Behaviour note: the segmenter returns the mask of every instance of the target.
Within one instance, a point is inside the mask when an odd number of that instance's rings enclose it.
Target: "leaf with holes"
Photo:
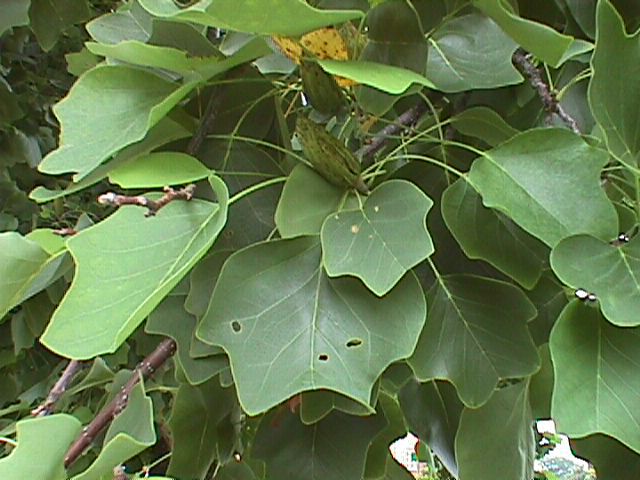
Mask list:
[[[325,388],[349,397],[365,405],[369,404],[372,389],[379,375],[394,361],[408,357],[412,353],[426,316],[425,299],[415,275],[409,274],[383,298],[376,297],[354,278],[330,279],[321,267],[321,251],[317,237],[300,237],[295,239],[266,242],[251,246],[233,254],[223,267],[207,311],[197,331],[197,336],[205,342],[220,346],[227,352],[241,405],[248,414],[255,415],[266,411],[297,393]]]
[[[588,144],[579,136],[565,129],[555,128],[529,130],[517,135],[474,161],[468,176],[469,180],[482,197],[484,205],[502,211],[524,229],[552,247],[564,238],[580,233],[587,233],[606,240],[613,238],[618,234],[618,219],[615,209],[600,186],[600,172],[609,159],[605,152]]]
[[[322,226],[321,235],[325,268],[330,276],[352,275],[361,279],[369,289],[379,296],[384,295],[392,289],[407,271],[425,259],[435,251],[425,223],[426,216],[434,202],[413,184],[404,180],[391,180],[380,185],[366,199],[362,207],[356,210],[343,210],[327,218]]]
[[[615,325],[624,326],[640,326],[639,314],[640,308],[640,236],[636,236],[628,243],[621,246],[616,246],[586,235],[580,235],[565,239],[554,248],[551,255],[551,266],[560,280],[575,289],[582,288],[595,295],[599,300],[602,311],[606,318]]]
[[[539,366],[538,352],[527,328],[527,322],[536,316],[535,308],[521,290],[512,285],[492,279],[467,275],[451,275],[439,278],[427,295],[429,306],[429,319],[420,337],[415,353],[408,362],[420,380],[443,379],[453,383],[466,406],[473,408],[483,405],[491,396],[500,379],[524,377],[535,372]]]
[[[640,452],[640,413],[637,407],[638,392],[640,388],[638,369],[640,362],[640,329],[616,327],[605,320],[597,309],[576,299],[566,306],[552,330],[549,346],[553,363],[555,380],[551,415],[557,423],[558,430],[572,437],[583,437],[596,433],[603,433],[615,438],[636,452]]]
[[[219,178],[213,176],[208,179],[219,200],[219,205],[199,200],[170,202],[153,217],[144,218],[145,209],[135,206],[124,206],[106,220],[70,238],[68,247],[76,263],[76,273],[73,283],[55,312],[41,339],[42,343],[55,352],[69,358],[86,359],[116,350],[208,250],[226,223],[228,196],[226,186]]]

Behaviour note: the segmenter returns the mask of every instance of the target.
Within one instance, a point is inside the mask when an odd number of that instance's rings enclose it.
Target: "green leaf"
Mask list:
[[[81,423],[74,417],[63,413],[49,416],[37,418],[28,418],[17,422],[16,426],[18,446],[10,455],[0,460],[0,478],[9,479],[26,478],[44,480],[66,480],[67,478],[63,463],[64,456],[69,446],[81,429]],[[42,442],[44,438],[56,440]]]
[[[637,374],[637,366],[640,362],[640,351],[638,347],[640,332],[638,328],[623,328],[614,326],[605,320],[597,309],[576,299],[566,306],[552,331],[549,345],[554,368],[555,383],[552,401],[552,416],[557,423],[558,430],[573,438],[602,433],[612,436],[640,454],[640,413],[637,408],[637,393],[640,389],[640,378]]]
[[[456,393],[455,389],[450,383],[437,381],[422,383],[412,380],[405,385],[400,392],[399,399],[410,430],[416,434],[438,457],[447,470],[457,477],[458,473],[458,468],[455,456],[455,439],[463,407]]]
[[[145,325],[145,331],[148,333],[168,336],[174,339],[177,345],[176,360],[183,371],[188,382],[193,385],[198,385],[208,380],[219,373],[222,369],[228,368],[228,361],[225,355],[213,355],[200,358],[191,358],[190,351],[192,336],[196,326],[196,319],[185,310],[184,306],[185,296],[181,295],[169,295],[162,301],[150,315]]]
[[[442,214],[447,226],[467,256],[472,259],[483,259],[502,272],[515,280],[525,288],[530,289],[534,287],[541,275],[548,253],[546,246],[522,230],[500,212],[484,207],[480,197],[470,184],[463,179],[459,179],[444,191],[441,204]]]
[[[488,402],[478,409],[465,408],[461,415],[459,428],[456,438],[456,457],[458,461],[460,479],[528,479],[532,477],[535,448],[535,441],[533,427],[534,421],[529,404],[528,393],[528,382],[523,381],[517,384],[496,391]],[[490,440],[489,448],[483,448],[479,446]]]
[[[435,88],[434,84],[424,76],[410,70],[403,68],[385,64],[367,61],[341,61],[326,59],[317,61],[326,72],[353,80],[360,84],[370,86],[382,91],[392,94],[400,94],[404,92],[414,83],[422,85],[429,88]]]
[[[214,175],[208,179],[218,198],[218,205],[199,200],[172,202],[160,210],[155,217],[144,218],[144,209],[134,206],[124,206],[109,218],[71,238],[68,242],[68,247],[77,265],[74,282],[55,312],[40,341],[51,350],[69,358],[85,359],[116,350],[146,317],[209,249],[226,223],[228,194],[225,184]]]
[[[138,157],[135,161],[126,163],[110,172],[109,177],[110,181],[119,185],[123,188],[150,188],[184,184],[208,177],[212,172],[197,159],[187,154],[179,152],[156,152]]]
[[[324,266],[329,276],[353,275],[360,278],[369,289],[379,296],[383,296],[393,288],[406,272],[425,259],[435,251],[425,223],[427,214],[434,202],[413,184],[404,180],[391,180],[381,184],[367,197],[361,208],[353,210],[342,210],[326,219],[322,227],[321,235]]]
[[[312,169],[301,163],[294,168],[284,186],[275,215],[276,226],[282,238],[290,238],[303,235],[314,235],[319,234],[324,220],[330,214],[336,211],[341,200],[345,194],[344,190],[330,183]]]
[[[606,152],[590,146],[580,137],[565,129],[546,128],[529,130],[517,135],[474,161],[469,174],[469,181],[482,196],[484,205],[501,211],[511,218],[525,230],[552,247],[565,237],[580,233],[588,233],[603,239],[613,239],[618,233],[617,213],[600,186],[600,172],[609,159]]]
[[[593,76],[589,84],[588,95],[592,113],[603,133],[609,150],[615,156],[625,163],[637,165],[637,154],[640,150],[640,133],[636,127],[640,119],[640,83],[628,79],[636,79],[638,59],[640,55],[640,31],[631,36],[625,33],[624,22],[609,0],[603,0],[597,3],[596,16],[596,45],[591,64],[593,71]]]
[[[204,479],[211,465],[216,458],[219,432],[218,425],[222,419],[230,413],[235,400],[233,389],[223,389],[220,385],[219,379],[215,378],[197,387],[181,384],[175,397],[169,424],[172,432],[173,445],[171,458],[167,474],[179,479]]]
[[[141,5],[155,16],[162,17],[225,29],[256,34],[295,36],[323,27],[361,18],[363,13],[357,10],[320,10],[312,7],[303,0],[267,0],[247,2],[239,9],[236,0],[204,0],[185,8],[181,8],[171,0],[139,0]]]
[[[329,279],[321,268],[321,252],[317,237],[301,237],[296,239],[267,242],[251,246],[231,255],[223,268],[207,311],[196,334],[205,342],[221,346],[228,354],[241,405],[250,416],[263,412],[300,392],[324,388],[339,393],[368,406],[374,383],[385,368],[395,361],[409,356],[413,351],[417,337],[424,323],[427,308],[416,276],[408,275],[385,297],[379,298],[368,291],[358,280],[351,278]]]
[[[364,405],[337,393],[324,390],[312,390],[301,394],[300,409],[300,418],[304,424],[310,425],[319,421],[324,418],[334,410],[337,410],[351,415],[366,416],[376,413],[374,407],[377,399],[378,389],[374,388],[372,398],[369,405]]]
[[[13,27],[27,25],[29,24],[29,18],[28,14],[31,0],[4,0],[3,3],[2,16],[0,16],[0,36],[6,31]]]
[[[589,459],[589,462],[595,467],[598,480],[636,480],[640,466],[640,457],[637,453],[629,449],[619,442],[612,438],[604,435],[599,434],[580,439],[572,439],[571,444],[572,449],[578,457]]]
[[[511,126],[497,113],[493,110],[487,107],[478,106],[465,109],[465,110],[452,118],[452,126],[462,134],[471,137],[479,139],[494,147],[516,135],[519,131]]]
[[[435,85],[437,89],[446,92],[458,92],[476,89],[486,89],[521,83],[523,79],[513,65],[511,58],[517,47],[516,43],[502,31],[492,19],[479,14],[472,14],[454,18],[438,28],[430,38],[430,48],[427,63],[427,70],[429,78]]]
[[[74,24],[79,23],[89,18],[91,14],[89,7],[86,0],[31,0],[31,5],[29,11],[30,25],[42,49],[46,52],[53,48],[61,34]]]
[[[38,276],[49,257],[45,251],[36,243],[14,232],[0,233],[0,320],[12,308],[23,301],[26,293],[33,282]]]
[[[39,203],[46,202],[78,192],[94,184],[107,177],[108,173],[140,157],[148,154],[152,150],[173,141],[190,136],[191,132],[178,122],[166,117],[148,131],[143,140],[124,148],[109,162],[98,167],[77,183],[72,183],[63,190],[52,190],[39,186],[29,193],[29,197]]]
[[[385,420],[379,415],[371,417],[357,417],[335,412],[319,422],[309,426],[302,424],[297,416],[286,411],[279,411],[282,413],[268,416],[262,422],[254,442],[254,455],[266,463],[267,478],[295,480],[361,480],[364,472],[364,464],[369,443],[385,426]]]
[[[132,40],[137,40],[141,42],[146,42],[151,37],[152,27],[152,17],[143,9],[139,7],[138,2],[132,2],[131,4],[120,7],[116,12],[106,14],[94,19],[86,24],[85,28],[94,40],[104,44],[116,44],[123,41]]]
[[[113,467],[121,465],[130,458],[135,456],[156,442],[153,419],[153,407],[151,399],[146,396],[143,385],[139,382],[130,393],[126,407],[120,414],[116,416],[106,432],[102,448],[98,456],[88,469],[72,478],[71,480],[92,480],[113,477]]]
[[[517,15],[507,1],[501,0],[473,0],[473,5],[490,17],[512,38],[523,48],[553,67],[559,67],[563,57],[574,41],[573,37],[559,33],[549,26],[544,24],[522,18]]]
[[[640,237],[636,236],[628,243],[621,246],[615,246],[584,234],[565,239],[554,248],[551,255],[551,266],[560,280],[575,289],[582,288],[597,296],[604,316],[615,325],[628,327],[640,325],[638,314],[640,306]]]
[[[554,382],[553,367],[550,355],[549,344],[545,343],[538,349],[541,360],[541,367],[539,371],[531,377],[530,384],[530,403],[534,418],[541,419],[551,417],[551,400],[553,392]]]
[[[410,365],[420,380],[440,379],[447,380],[454,384],[462,401],[470,408],[479,407],[488,401],[499,381],[503,379],[524,377],[533,373],[539,368],[539,359],[536,348],[527,329],[527,322],[536,316],[535,308],[520,289],[512,285],[492,279],[467,275],[449,275],[438,279],[427,295],[429,310],[429,319],[420,337],[415,353],[409,360]]]
[[[62,126],[60,146],[45,157],[39,166],[41,172],[51,174],[75,172],[74,180],[79,181],[120,149],[142,139],[150,128],[169,112],[175,105],[195,87],[194,83],[179,86],[147,71],[119,65],[115,66],[99,66],[89,71],[79,78],[65,98],[54,107],[54,111]]]

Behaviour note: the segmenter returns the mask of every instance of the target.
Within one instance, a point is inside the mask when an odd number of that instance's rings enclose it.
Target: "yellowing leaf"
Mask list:
[[[326,27],[308,33],[304,35],[298,40],[290,37],[278,36],[273,36],[272,40],[281,52],[300,66],[302,58],[305,54],[320,59],[328,59],[340,61],[345,61],[350,59],[349,50],[345,39],[340,31],[333,27]],[[335,76],[336,81],[340,87],[345,88],[358,83],[343,77]]]

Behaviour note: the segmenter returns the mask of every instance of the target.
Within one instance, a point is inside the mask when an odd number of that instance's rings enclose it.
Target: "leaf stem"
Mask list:
[[[18,444],[15,440],[5,437],[0,437],[0,443],[2,443],[10,445],[17,448]]]
[[[288,178],[288,176],[282,176],[275,178],[269,179],[251,186],[237,193],[229,199],[229,205],[230,205],[250,194],[263,188],[279,183],[285,182]]]

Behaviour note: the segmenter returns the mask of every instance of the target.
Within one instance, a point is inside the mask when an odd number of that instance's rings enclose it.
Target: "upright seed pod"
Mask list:
[[[333,76],[324,71],[316,61],[308,59],[302,59],[300,65],[300,74],[304,92],[312,106],[321,113],[329,115],[333,115],[337,114],[345,103],[345,98],[343,93]]]
[[[340,141],[331,135],[322,127],[303,115],[299,115],[296,124],[296,132],[302,145],[305,155],[316,171],[332,184],[343,187],[354,188],[367,195],[369,191],[361,176],[361,164],[351,151],[346,148]]]

